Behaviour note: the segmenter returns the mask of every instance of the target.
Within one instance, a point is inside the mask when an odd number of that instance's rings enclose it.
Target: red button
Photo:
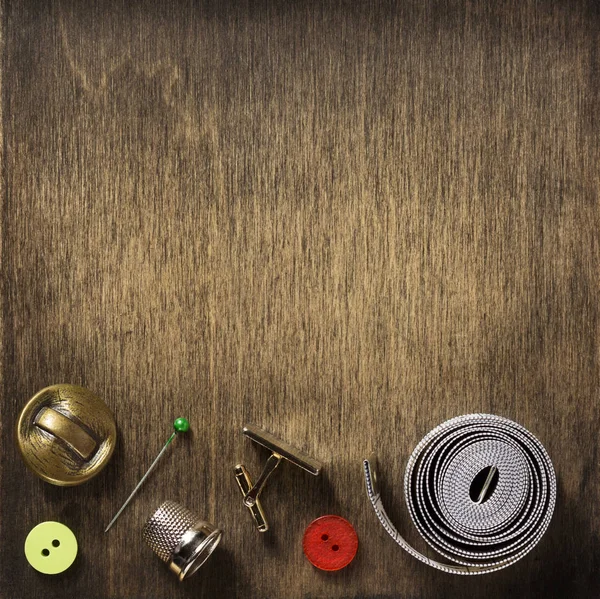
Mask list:
[[[334,515],[327,515],[314,520],[305,531],[303,539],[303,550],[308,560],[317,568],[327,571],[335,571],[346,567],[355,557],[358,547],[358,537],[352,525],[342,517]]]

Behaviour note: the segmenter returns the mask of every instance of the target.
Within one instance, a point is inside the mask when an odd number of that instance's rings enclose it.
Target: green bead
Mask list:
[[[173,424],[174,428],[176,432],[186,432],[189,430],[190,426],[189,421],[185,418],[180,417],[175,420]]]

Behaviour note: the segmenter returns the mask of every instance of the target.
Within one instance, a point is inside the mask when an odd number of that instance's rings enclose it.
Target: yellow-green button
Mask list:
[[[68,569],[75,560],[78,550],[76,537],[68,527],[58,522],[46,521],[35,526],[29,533],[25,541],[24,549],[27,560],[32,567],[45,574],[58,574]]]

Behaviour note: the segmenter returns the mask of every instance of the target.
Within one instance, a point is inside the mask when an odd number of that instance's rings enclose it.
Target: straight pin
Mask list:
[[[173,424],[174,431],[169,438],[155,459],[129,496],[110,522],[104,532],[108,532],[133,498],[137,492],[154,469],[163,455],[165,454],[166,450],[178,433],[183,433],[188,431],[190,427],[188,420],[180,417],[175,420]]]

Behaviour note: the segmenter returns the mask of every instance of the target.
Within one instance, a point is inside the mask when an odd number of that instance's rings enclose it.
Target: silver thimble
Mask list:
[[[222,536],[222,531],[207,523],[179,504],[172,501],[165,501],[146,522],[143,531],[143,538],[151,548],[169,567],[178,577],[180,581],[194,574],[208,558],[217,546]]]

